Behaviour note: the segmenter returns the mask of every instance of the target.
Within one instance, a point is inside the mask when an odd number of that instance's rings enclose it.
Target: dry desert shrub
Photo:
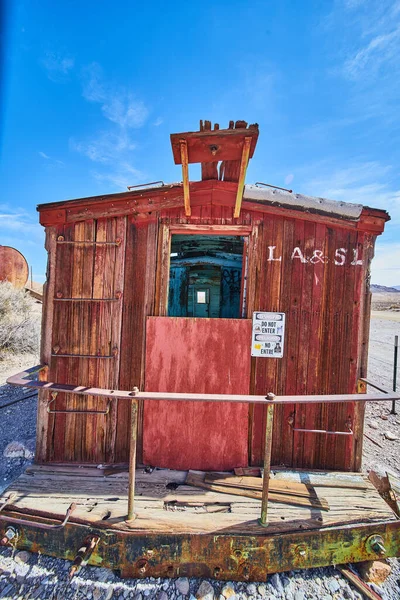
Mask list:
[[[40,333],[40,314],[36,309],[36,302],[23,290],[18,290],[10,282],[0,282],[0,360],[4,360],[8,354],[36,353],[39,347]]]

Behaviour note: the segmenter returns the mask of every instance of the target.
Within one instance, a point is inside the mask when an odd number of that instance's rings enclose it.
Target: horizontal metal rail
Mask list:
[[[57,240],[57,244],[81,245],[85,245],[106,246],[117,246],[117,247],[121,245],[122,240],[118,238],[113,242],[101,241],[68,240],[64,240],[63,236],[59,236]]]
[[[109,397],[130,400],[134,397],[138,400],[192,401],[223,402],[237,402],[257,404],[269,404],[268,396],[256,395],[207,394],[179,393],[114,390],[84,386],[77,386],[52,382],[25,379],[33,372],[37,372],[42,367],[38,366],[7,378],[7,383],[30,388],[76,394]],[[395,399],[400,399],[400,392],[392,392],[381,389],[385,394],[349,394],[285,396],[274,396],[274,404],[303,404],[378,401],[385,401]]]
[[[352,430],[346,431],[320,430],[321,429],[311,429],[293,428],[293,431],[307,433],[325,434],[336,435],[354,435],[354,433]]]
[[[58,353],[52,353],[51,356],[54,357],[61,357],[76,358],[97,359],[112,359],[116,358],[117,354],[111,355],[94,355],[74,354],[70,353],[72,354],[64,353],[66,354]]]
[[[115,302],[121,299],[119,298],[121,297],[109,298],[73,298],[71,297],[67,298],[59,297],[55,297],[54,296],[53,301],[64,302],[101,302],[99,301],[106,302]]]
[[[275,404],[321,404],[347,402],[383,401],[400,399],[400,393],[391,392],[364,379],[359,381],[365,390],[365,384],[371,385],[383,393],[379,395],[362,393],[351,394],[287,396],[276,396],[271,392],[265,395],[198,394],[153,392],[140,392],[136,387],[132,391],[112,390],[83,386],[76,386],[42,381],[27,378],[42,369],[47,372],[48,366],[37,366],[8,378],[7,383],[14,385],[37,389],[50,392],[53,399],[49,404],[56,398],[58,392],[86,396],[106,397],[109,401],[114,398],[130,401],[131,406],[129,474],[127,524],[135,519],[134,504],[136,457],[138,400],[230,402],[237,402],[268,405],[265,428],[264,471],[260,525],[264,527],[268,525],[267,513],[268,507],[269,478],[271,459],[272,429],[274,409]],[[348,432],[344,432],[321,430],[301,430],[308,433],[319,433],[341,435],[353,435],[351,428]],[[41,523],[42,528],[56,528],[60,526],[45,526]],[[9,518],[8,521],[21,523],[22,521]],[[69,517],[69,513],[61,526],[67,521]],[[7,518],[4,512],[2,519]]]

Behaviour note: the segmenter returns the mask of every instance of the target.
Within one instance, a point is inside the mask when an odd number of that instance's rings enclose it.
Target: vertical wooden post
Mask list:
[[[274,406],[273,401],[276,396],[272,393],[268,393],[266,398],[270,401],[267,406],[266,424],[265,429],[265,441],[264,458],[263,481],[261,516],[259,520],[259,524],[265,527],[268,525],[268,520],[267,516],[268,510],[268,498],[270,474],[271,459],[272,441],[273,424]]]
[[[395,335],[394,344],[394,356],[393,377],[393,391],[396,392],[397,390],[397,376],[398,354],[398,335]],[[392,405],[391,414],[397,415],[396,414],[396,401],[394,400],[392,401]]]
[[[241,160],[236,200],[234,212],[234,218],[239,218],[240,214],[244,188],[246,173],[249,160],[249,156],[252,137],[246,137],[244,141]]]
[[[131,404],[131,412],[130,435],[130,444],[129,467],[128,509],[127,521],[132,521],[135,519],[134,506],[135,484],[136,458],[137,427],[138,419],[138,402],[136,399],[132,399]]]
[[[191,216],[190,198],[189,187],[188,157],[187,140],[180,140],[180,145],[182,168],[183,186],[184,198],[185,216]]]

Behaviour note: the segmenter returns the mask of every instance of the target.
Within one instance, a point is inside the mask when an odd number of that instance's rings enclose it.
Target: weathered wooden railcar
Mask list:
[[[117,466],[134,460],[131,423],[136,431],[137,463],[171,470],[161,483],[183,484],[179,470],[223,471],[262,465],[265,457],[276,467],[359,472],[361,465],[364,406],[355,396],[366,374],[370,309],[369,272],[376,237],[383,232],[387,212],[358,205],[305,196],[262,184],[244,185],[245,172],[256,145],[259,127],[241,122],[222,131],[206,122],[199,132],[171,135],[174,163],[182,165],[183,183],[169,184],[159,182],[120,193],[47,204],[38,207],[49,257],[43,321],[41,386],[37,429],[36,478],[54,468],[72,474],[73,464],[90,471],[90,465]],[[125,574],[197,574],[254,579],[272,570],[361,559],[373,555],[360,541],[367,522],[387,518],[378,533],[391,529],[386,542],[390,554],[398,552],[397,521],[361,476],[351,475],[339,493],[352,486],[363,491],[365,513],[356,516],[361,527],[353,530],[349,553],[322,555],[321,540],[342,546],[344,532],[332,534],[332,525],[343,524],[343,505],[331,519],[304,512],[288,519],[298,525],[283,527],[284,516],[277,513],[278,526],[268,531],[287,535],[278,542],[250,519],[251,512],[236,507],[213,521],[190,514],[180,519],[165,506],[151,526],[151,510],[135,521],[136,546],[128,552],[125,538],[108,544],[126,548],[124,558],[103,554],[103,564],[120,565]],[[303,553],[292,550],[303,543],[292,534],[312,524],[316,547]],[[155,560],[152,535],[179,536],[165,544],[171,549]],[[276,405],[272,433],[265,396],[268,392],[287,399]],[[202,181],[189,182],[188,171],[190,163],[201,163]],[[211,551],[217,530],[222,547],[214,559]],[[283,314],[286,326],[278,332],[271,319]],[[125,525],[114,526],[113,536],[134,531]],[[32,544],[43,545],[33,527],[29,526]],[[122,494],[120,479],[106,493]],[[63,542],[67,547],[73,538],[69,524]],[[328,534],[314,531],[323,522],[329,530]],[[232,402],[210,402],[216,398],[231,397]],[[234,510],[247,516],[231,520]],[[347,511],[353,502],[351,493],[345,502]],[[252,325],[253,314],[259,315],[260,324]],[[115,515],[107,509],[119,524],[123,513]],[[47,481],[47,494],[51,496],[51,484]]]
[[[252,140],[251,153],[259,132],[254,128],[172,136],[175,161],[180,162],[179,140],[188,142],[189,162],[202,162],[203,180],[189,184],[190,211],[185,210],[183,184],[161,185],[122,193],[39,206],[40,220],[45,227],[49,260],[42,362],[49,365],[50,381],[109,388],[175,392],[264,394],[269,391],[282,395],[354,393],[359,376],[366,376],[369,305],[369,266],[376,236],[381,233],[388,216],[384,211],[304,196],[267,187],[245,186],[239,216],[234,215],[238,185],[241,147],[246,136]],[[142,406],[139,421],[138,459],[145,464],[175,468],[219,469],[262,464],[265,408],[248,406],[166,405],[147,402]],[[363,409],[360,405],[300,406],[293,404],[275,411],[272,464],[285,466],[356,470],[360,469],[363,428]],[[80,417],[48,413],[45,404],[39,414],[37,461],[126,462],[129,448],[129,406],[114,402],[108,415]],[[286,336],[284,358],[251,358],[251,315],[258,310],[286,313]],[[217,171],[217,161],[204,164],[210,144],[217,148],[215,158],[231,156],[236,160],[224,160],[222,180]],[[355,432],[349,436],[324,436],[298,431],[305,428]],[[79,407],[79,398],[58,396],[57,409]],[[204,303],[193,302],[203,289],[211,297]]]

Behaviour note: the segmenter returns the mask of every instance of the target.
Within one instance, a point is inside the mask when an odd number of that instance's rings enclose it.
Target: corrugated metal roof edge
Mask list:
[[[265,204],[266,203],[276,206],[309,212],[322,213],[329,215],[352,220],[358,220],[364,207],[360,204],[351,203],[304,195],[271,188],[263,188],[253,185],[246,185],[244,192],[244,199]]]

